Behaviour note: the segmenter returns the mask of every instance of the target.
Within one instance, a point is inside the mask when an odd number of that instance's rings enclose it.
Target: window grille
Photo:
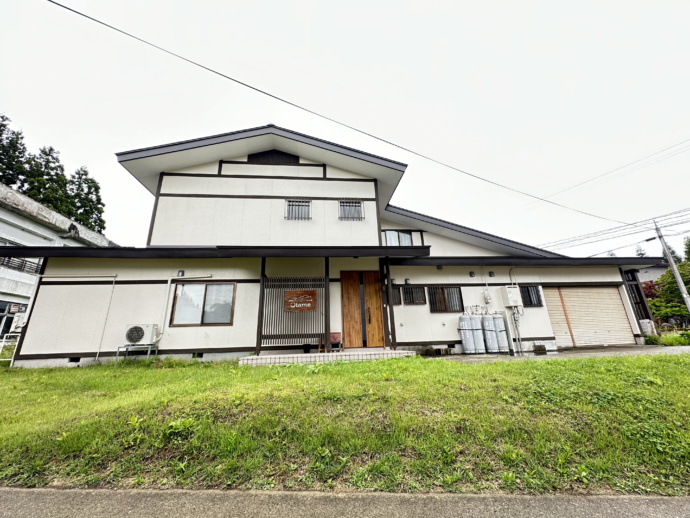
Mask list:
[[[386,246],[412,246],[412,232],[408,231],[386,230],[384,233],[386,240]]]
[[[403,294],[404,305],[426,305],[426,299],[425,290],[423,286],[405,286],[402,288]]]
[[[391,288],[391,294],[392,298],[390,302],[391,305],[400,305],[402,304],[402,300],[400,288],[401,287],[393,286]]]
[[[461,291],[459,287],[445,287],[432,286],[428,287],[429,295],[430,310],[432,313],[455,312],[460,312],[464,311]]]
[[[290,220],[311,220],[311,200],[304,200],[292,199],[290,200],[286,200],[286,212],[285,219]]]
[[[540,291],[538,286],[521,286],[520,289],[523,303],[523,307],[542,307],[543,305],[541,296]]]
[[[339,220],[348,221],[360,221],[364,220],[364,216],[362,202],[358,201],[343,200],[339,202]]]

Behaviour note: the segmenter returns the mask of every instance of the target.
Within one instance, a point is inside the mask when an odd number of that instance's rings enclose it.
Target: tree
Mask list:
[[[684,250],[685,261],[690,263],[690,237],[685,237],[683,242]]]
[[[103,232],[105,229],[105,222],[103,218],[104,204],[100,195],[100,186],[96,180],[90,177],[87,168],[82,166],[71,176],[67,183],[67,191],[74,205],[74,211],[73,220],[97,232]]]
[[[676,264],[682,263],[682,259],[678,253],[669,245],[667,245],[669,252],[673,259]],[[663,254],[662,263],[666,264],[670,264],[665,254]]]
[[[672,270],[669,269],[661,275],[657,281],[657,298],[649,301],[650,307],[655,318],[665,320],[675,317],[688,317],[688,310],[684,302]],[[682,279],[686,287],[690,287],[690,262],[683,262],[678,265],[678,269]]]
[[[15,189],[21,189],[24,185],[24,180],[26,173],[26,169],[27,153],[22,132],[10,129],[9,124],[11,120],[3,114],[0,114],[0,182]]]
[[[639,245],[638,245],[635,250],[635,255],[638,257],[647,257],[647,254],[645,250]]]
[[[640,283],[642,290],[644,294],[647,299],[653,299],[658,297],[657,291],[658,287],[656,283],[652,281],[644,281]]]
[[[42,147],[37,155],[29,155],[26,182],[26,186],[20,192],[28,196],[49,208],[69,218],[74,217],[75,206],[67,191],[67,178],[64,172],[64,167],[59,160],[59,152],[51,147]]]

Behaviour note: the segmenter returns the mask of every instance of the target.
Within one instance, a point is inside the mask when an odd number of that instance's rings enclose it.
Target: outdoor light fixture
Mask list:
[[[488,273],[489,277],[495,277],[495,273],[493,271],[489,271]]]
[[[469,274],[469,276],[473,278],[474,276],[475,278],[475,273],[474,271],[470,271]]]
[[[177,275],[177,277],[184,277],[185,275],[185,271],[183,270],[178,270]]]

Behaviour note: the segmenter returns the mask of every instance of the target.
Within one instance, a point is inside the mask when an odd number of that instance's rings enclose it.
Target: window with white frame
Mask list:
[[[364,215],[362,202],[357,200],[339,200],[339,220],[348,221],[360,221],[364,220]]]
[[[171,326],[232,325],[236,283],[210,283],[196,282],[194,283],[178,283],[176,287],[175,296],[171,318]]]
[[[290,220],[311,220],[311,200],[299,199],[288,199],[286,202],[286,208],[285,219]]]

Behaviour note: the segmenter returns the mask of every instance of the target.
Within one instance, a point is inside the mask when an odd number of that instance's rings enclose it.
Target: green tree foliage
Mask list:
[[[100,186],[97,181],[89,176],[87,168],[82,165],[71,177],[67,183],[67,191],[74,205],[74,212],[73,219],[87,227],[98,232],[103,232],[105,229],[105,222],[103,218],[104,206],[100,193]]]
[[[676,264],[680,263],[683,260],[679,254],[669,245],[667,245],[669,252],[673,259]],[[664,253],[663,255],[662,263],[666,264],[670,264]]]
[[[33,199],[53,210],[97,232],[105,232],[105,222],[103,218],[104,206],[100,193],[100,186],[96,180],[90,177],[86,168],[81,166],[70,178],[66,175],[57,150],[50,146],[41,148],[37,154],[27,153],[22,132],[9,128],[10,118],[0,113],[0,182]]]
[[[673,317],[686,317],[689,315],[688,310],[684,303],[681,293],[671,269],[669,269],[661,275],[657,281],[656,298],[648,301],[654,317],[663,320],[667,320]],[[678,269],[686,287],[690,288],[690,262],[683,262],[678,265]]]
[[[23,186],[23,180],[25,176],[26,170],[27,153],[23,135],[21,131],[12,130],[9,126],[11,120],[3,114],[0,114],[0,182],[15,189],[21,189]]]
[[[684,246],[684,258],[686,262],[690,262],[690,237],[685,237],[683,242]]]
[[[49,208],[72,219],[75,210],[74,203],[67,191],[67,177],[64,172],[64,166],[60,163],[59,152],[51,147],[44,147],[35,155],[30,155],[27,163],[26,186],[21,192]]]
[[[638,245],[635,250],[635,255],[638,257],[647,257],[647,253],[642,247]]]

